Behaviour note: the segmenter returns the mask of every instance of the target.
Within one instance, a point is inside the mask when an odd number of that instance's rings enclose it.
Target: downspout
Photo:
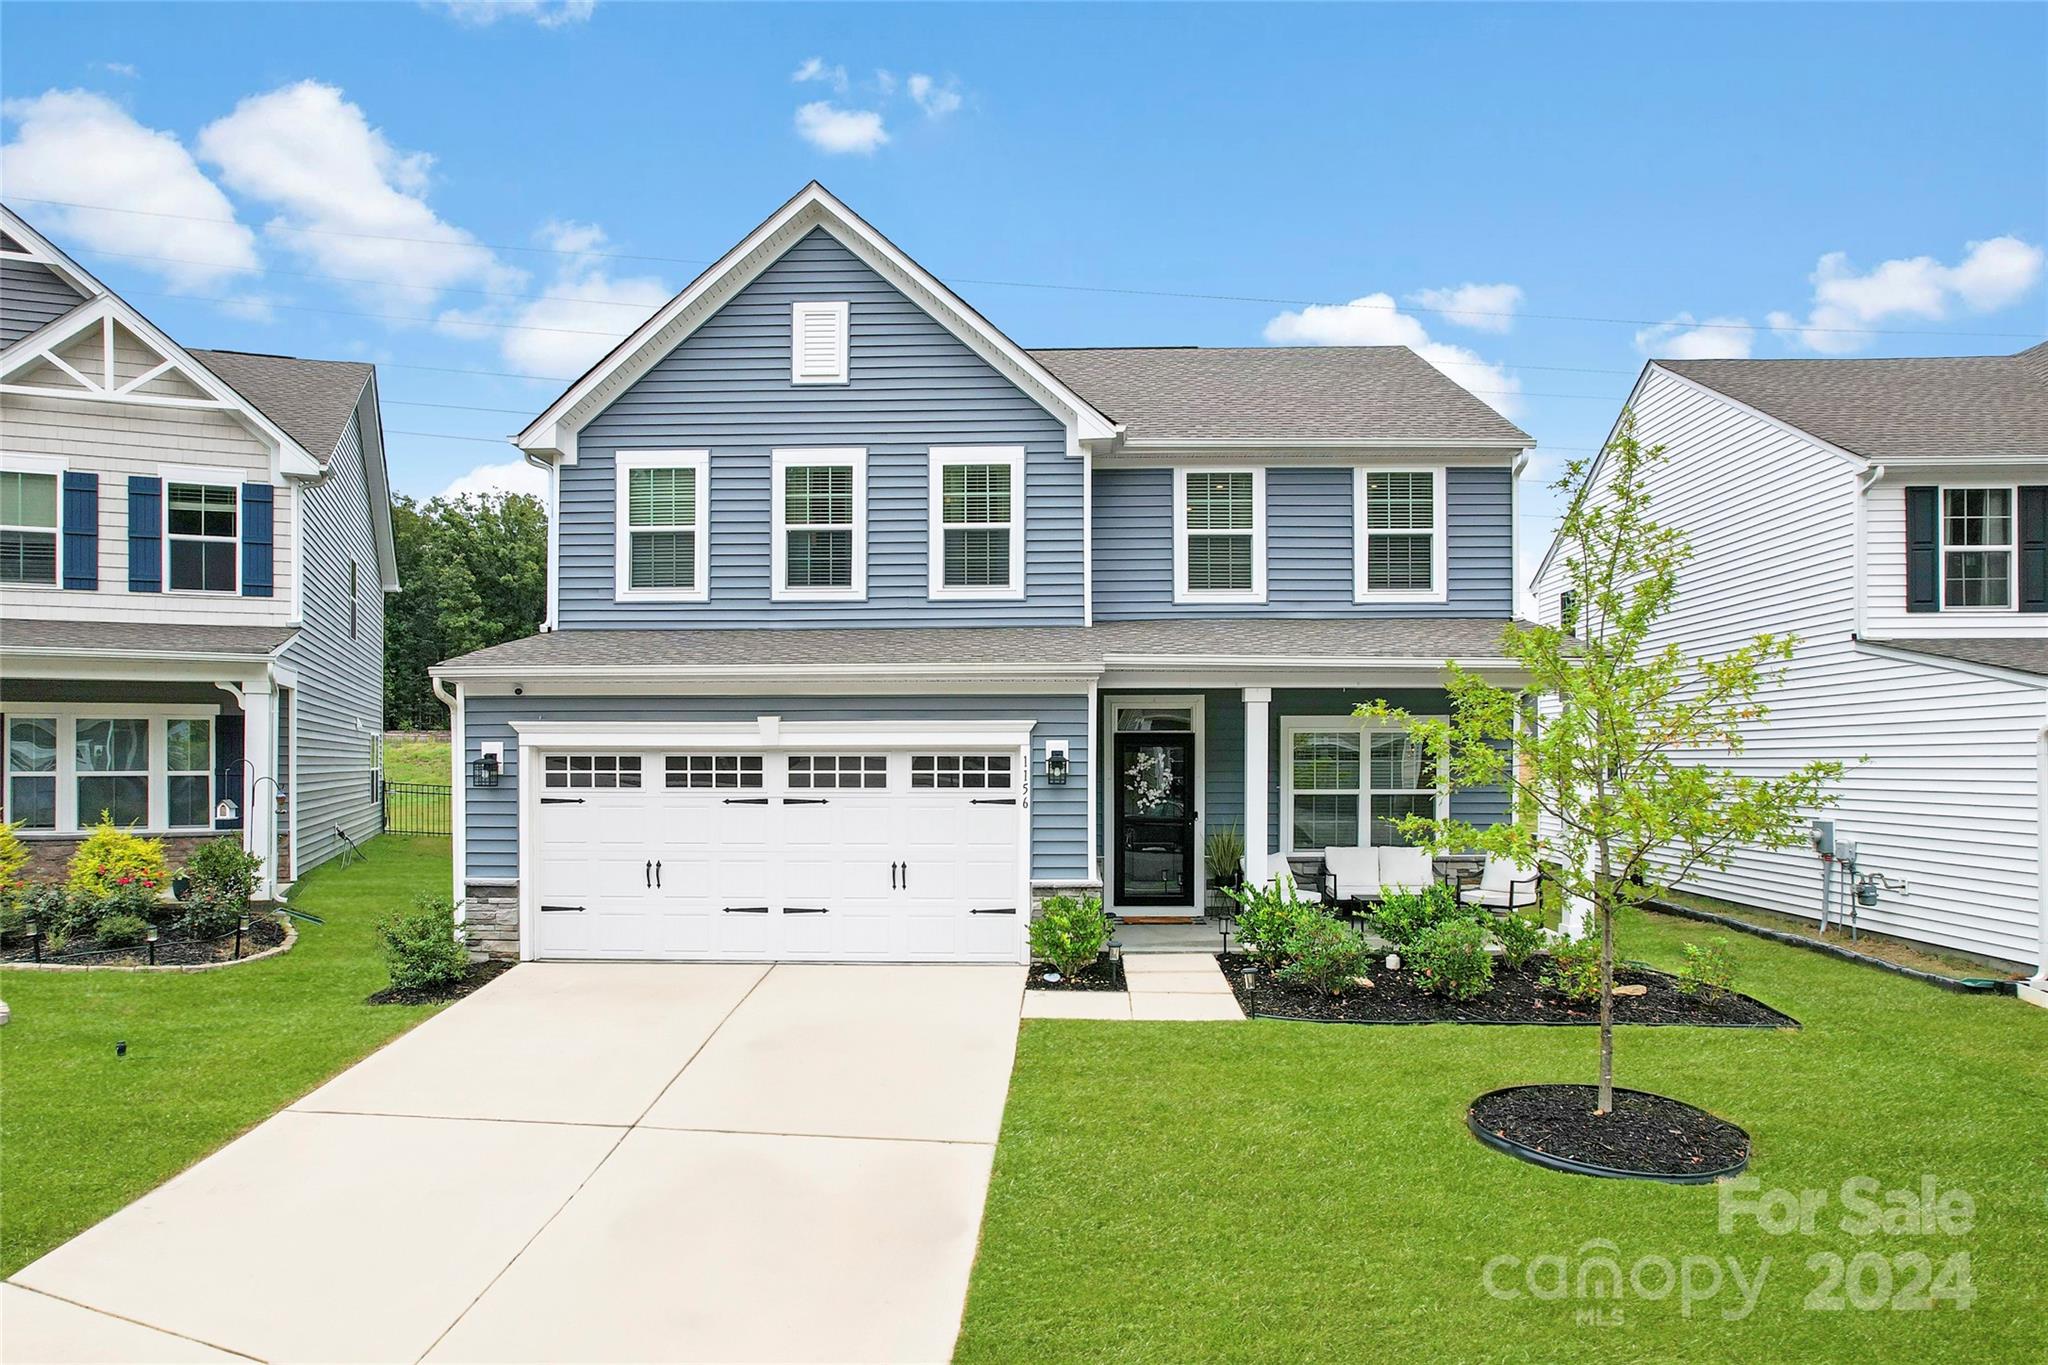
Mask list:
[[[1868,494],[1886,475],[1886,466],[1876,463],[1867,469],[1857,487],[1854,520],[1853,639],[1861,640],[1866,633],[1867,573],[1867,552]]]
[[[430,675],[433,693],[450,709],[451,813],[452,895],[455,922],[459,925],[465,921],[466,819],[466,793],[464,781],[466,766],[466,744],[463,703],[459,687],[451,691],[439,675]]]

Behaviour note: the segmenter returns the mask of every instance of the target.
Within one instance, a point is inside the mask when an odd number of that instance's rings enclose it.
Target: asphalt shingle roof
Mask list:
[[[1890,649],[2008,669],[2048,677],[2048,632],[2033,638],[1978,637],[1929,639],[1868,639],[1867,643]]]
[[[569,668],[857,666],[885,665],[910,671],[927,664],[1035,664],[1097,666],[1110,656],[1295,660],[1409,659],[1432,664],[1452,657],[1499,658],[1504,620],[1469,618],[1382,618],[1349,620],[1206,618],[1112,622],[1086,627],[964,627],[853,629],[572,630],[543,633],[460,656],[439,666],[453,672],[479,668]]]
[[[298,632],[296,627],[213,626],[179,624],[173,629],[159,622],[10,618],[0,623],[0,654],[12,650],[58,650],[97,655],[156,654],[230,655],[263,658],[290,641]]]
[[[229,351],[191,350],[191,354],[267,417],[324,466],[341,438],[363,388],[375,372],[369,363],[307,360],[290,357]]]
[[[1671,360],[1655,363],[1839,447],[1873,460],[1950,462],[2048,459],[2048,342],[2015,355],[1884,359]]]
[[[1406,346],[1369,347],[1137,348],[1033,350],[1033,357],[1107,416],[1125,426],[1129,441],[1168,440],[1285,439],[1443,442],[1520,440],[1534,445],[1534,439]]]

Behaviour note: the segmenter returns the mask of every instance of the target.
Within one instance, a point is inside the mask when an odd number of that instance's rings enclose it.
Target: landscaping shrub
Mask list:
[[[33,920],[44,940],[43,951],[47,954],[59,953],[66,942],[74,938],[91,936],[99,909],[99,898],[87,895],[75,895],[60,883],[31,886],[22,897],[21,906],[25,920]]]
[[[261,859],[247,852],[236,835],[224,835],[201,844],[191,855],[182,869],[195,892],[212,890],[222,898],[245,906],[251,896],[261,865]]]
[[[1550,961],[1543,974],[1544,983],[1573,1000],[1582,1002],[1599,998],[1601,991],[1599,940],[1589,937],[1560,943],[1552,948]]]
[[[160,840],[142,838],[115,826],[104,811],[99,823],[77,848],[69,864],[67,882],[70,890],[101,898],[122,886],[137,886],[153,891],[164,887],[168,880],[164,846]]]
[[[1061,894],[1046,897],[1028,929],[1030,947],[1036,957],[1051,964],[1063,977],[1073,978],[1097,960],[1110,941],[1112,926],[1099,897],[1082,897]]]
[[[1407,961],[1420,984],[1433,993],[1463,1002],[1484,995],[1492,986],[1493,960],[1485,947],[1485,927],[1473,919],[1453,919],[1438,924],[1425,931],[1409,949]]]
[[[1336,996],[1351,988],[1368,967],[1369,951],[1360,937],[1330,915],[1312,911],[1295,926],[1291,949],[1295,959],[1278,972],[1282,979],[1326,995]]]
[[[1725,937],[1717,937],[1704,945],[1689,943],[1682,945],[1684,961],[1676,974],[1678,990],[1687,995],[1701,995],[1710,1000],[1717,1000],[1731,991],[1736,977],[1736,968]]]
[[[426,989],[460,981],[468,967],[467,950],[456,936],[452,903],[446,896],[417,896],[411,910],[393,914],[379,924],[379,934],[392,988],[404,990]]]
[[[99,946],[109,948],[134,946],[143,942],[149,929],[149,921],[141,916],[125,911],[101,915],[95,928],[95,937]]]
[[[6,925],[10,914],[18,913],[18,903],[25,888],[24,872],[28,859],[28,852],[17,836],[17,825],[0,822],[0,925]]]
[[[223,897],[215,890],[195,891],[187,900],[176,904],[176,927],[186,937],[196,940],[219,938],[232,933],[245,909],[244,905]]]
[[[1507,916],[1495,920],[1491,926],[1493,936],[1501,948],[1501,959],[1511,969],[1521,970],[1540,950],[1547,938],[1545,928],[1535,916],[1511,911]]]
[[[1304,925],[1313,919],[1330,920],[1329,916],[1317,906],[1301,900],[1293,877],[1282,874],[1270,886],[1233,888],[1229,893],[1239,906],[1235,919],[1238,935],[1244,948],[1271,970],[1296,956],[1296,940]]]
[[[1441,882],[1416,891],[1389,891],[1370,911],[1370,924],[1375,933],[1398,948],[1408,949],[1430,930],[1441,924],[1457,921],[1477,922],[1487,911],[1461,903],[1454,888]]]

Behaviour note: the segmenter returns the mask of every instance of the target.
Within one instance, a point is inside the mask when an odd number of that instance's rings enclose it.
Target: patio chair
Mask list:
[[[1482,907],[1504,916],[1520,908],[1537,906],[1540,898],[1540,871],[1489,853],[1480,871],[1461,874],[1458,884],[1460,903]]]
[[[1354,914],[1360,913],[1366,902],[1378,899],[1381,894],[1379,850],[1369,847],[1329,847],[1324,850],[1317,881],[1324,903],[1332,909]]]

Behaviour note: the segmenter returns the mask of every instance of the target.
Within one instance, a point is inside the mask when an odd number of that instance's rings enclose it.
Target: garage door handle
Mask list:
[[[729,906],[723,908],[723,913],[760,914],[769,914],[769,906]]]
[[[584,913],[585,906],[545,905],[544,904],[539,907],[543,913]]]
[[[653,886],[653,864],[652,860],[647,860],[644,866],[644,878],[646,886],[650,888]]]
[[[786,906],[783,910],[783,914],[823,914],[828,913],[827,907],[806,907]]]
[[[897,889],[898,872],[899,864],[895,862],[891,862],[891,885],[892,889]]]
[[[755,798],[725,798],[723,804],[767,804],[769,798],[763,797]]]
[[[661,889],[661,874],[662,864],[661,860],[656,860],[654,868],[655,880],[655,888]]]
[[[545,797],[541,798],[542,804],[584,804],[585,798],[571,798]]]
[[[783,804],[828,804],[828,798],[794,798],[782,797]]]
[[[1016,805],[1018,801],[1014,798],[978,798],[972,799],[971,804],[997,804]]]
[[[1017,913],[1016,907],[1002,907],[998,908],[975,908],[970,911],[971,914],[980,915],[1013,915]]]

